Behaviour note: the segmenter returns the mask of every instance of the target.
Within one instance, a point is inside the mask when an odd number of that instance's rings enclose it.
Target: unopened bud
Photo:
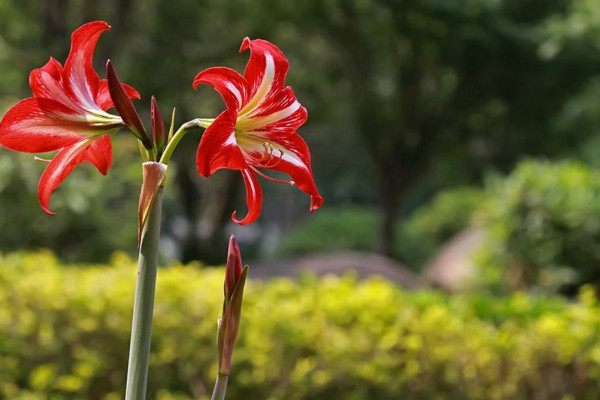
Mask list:
[[[154,96],[152,96],[151,101],[151,113],[152,131],[155,149],[160,154],[163,150],[166,143],[166,135],[165,126],[162,114],[158,106],[158,104]]]
[[[227,260],[225,274],[224,293],[226,305],[230,300],[237,283],[239,281],[242,271],[242,262],[239,247],[235,236],[231,235],[229,242]]]
[[[152,149],[152,143],[140,118],[134,106],[125,89],[119,79],[110,60],[108,60],[106,66],[106,72],[110,96],[117,111],[123,120],[123,122],[142,143],[147,150]]]
[[[248,271],[248,266],[242,267],[242,262],[238,244],[233,234],[230,239],[228,253],[225,276],[223,308],[218,330],[218,366],[219,374],[224,375],[229,375],[231,363],[232,355],[240,324],[242,303],[244,288]]]

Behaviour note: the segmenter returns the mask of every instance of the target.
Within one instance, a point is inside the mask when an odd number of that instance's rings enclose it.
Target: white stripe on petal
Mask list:
[[[242,103],[242,97],[240,92],[237,87],[230,82],[226,80],[225,85],[230,92],[233,93],[236,98],[238,102],[238,108]]]
[[[224,144],[226,146],[233,145],[237,145],[237,143],[234,131],[232,131],[230,135],[227,139]]]
[[[256,130],[261,127],[278,121],[288,117],[295,113],[301,106],[297,99],[293,104],[281,110],[268,115],[238,120],[236,124],[236,129],[239,131],[243,131],[247,132]]]
[[[296,156],[297,155],[290,151],[285,151],[281,159],[307,171],[307,167],[305,163]],[[281,146],[276,146],[279,147]]]
[[[273,57],[269,53],[265,53],[265,70],[260,85],[252,99],[240,110],[239,115],[241,117],[253,111],[265,98],[269,92],[271,86],[274,79],[275,73],[275,65]]]

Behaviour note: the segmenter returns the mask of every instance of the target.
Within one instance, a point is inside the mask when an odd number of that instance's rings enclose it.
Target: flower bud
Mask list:
[[[131,100],[127,94],[125,89],[119,79],[110,60],[108,60],[106,66],[106,72],[110,96],[117,111],[121,117],[123,122],[142,143],[146,149],[152,149],[152,143],[140,118]]]
[[[224,289],[224,298],[222,314],[219,321],[218,334],[218,366],[219,374],[224,375],[229,375],[233,350],[238,333],[241,316],[242,301],[244,288],[248,271],[248,266],[242,267],[242,263],[240,251],[235,237],[232,235],[230,239],[228,253],[225,276]]]
[[[158,106],[158,104],[154,96],[152,96],[151,101],[151,113],[152,131],[155,149],[160,154],[163,150],[166,143],[166,135],[165,126],[162,114]]]
[[[239,247],[237,241],[233,235],[231,235],[229,243],[227,261],[225,273],[224,292],[225,300],[225,304],[229,303],[229,302],[242,273],[242,262]]]

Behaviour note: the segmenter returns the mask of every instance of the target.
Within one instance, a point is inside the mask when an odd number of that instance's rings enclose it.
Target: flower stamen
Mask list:
[[[287,184],[293,186],[295,185],[295,182],[291,180],[283,180],[274,178],[267,175],[263,173],[253,166],[249,166],[255,173],[264,178],[277,183]]]
[[[277,149],[280,153],[278,157],[274,160],[273,153],[275,149],[271,142],[263,142],[264,151],[263,155],[257,162],[257,166],[263,168],[268,168],[270,169],[278,165],[281,161],[284,155],[284,151],[281,149]]]

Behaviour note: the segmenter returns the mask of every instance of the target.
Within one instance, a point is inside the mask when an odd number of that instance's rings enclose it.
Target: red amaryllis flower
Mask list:
[[[38,153],[59,150],[52,160],[44,160],[49,163],[39,181],[38,192],[40,204],[45,212],[53,214],[48,208],[51,194],[79,163],[88,162],[94,165],[102,174],[106,174],[111,165],[112,157],[112,148],[108,134],[122,126],[124,121],[118,116],[109,114],[105,111],[113,106],[106,79],[100,80],[92,65],[92,58],[95,47],[101,33],[111,28],[106,22],[97,21],[83,25],[73,33],[70,52],[64,67],[52,57],[43,67],[34,70],[30,73],[29,82],[34,97],[22,100],[7,112],[0,123],[0,145],[12,150],[31,153]],[[139,94],[133,88],[123,85],[131,98],[140,98]]]
[[[289,64],[283,53],[274,45],[264,40],[244,38],[239,52],[250,48],[251,54],[243,76],[231,69],[224,67],[213,67],[200,72],[195,78],[193,84],[195,90],[200,83],[212,85],[225,101],[227,109],[214,120],[202,120],[208,127],[202,137],[197,154],[197,167],[200,174],[206,177],[223,168],[241,170],[247,191],[246,201],[249,213],[241,221],[237,220],[235,211],[231,218],[238,224],[247,224],[256,220],[261,212],[262,192],[255,174],[277,182],[294,184],[311,196],[311,212],[317,209],[324,203],[315,185],[311,168],[309,150],[305,142],[295,131],[307,120],[307,111],[297,100],[292,88],[284,86]],[[266,169],[284,172],[291,176],[292,181],[283,181],[266,176],[258,169]]]

